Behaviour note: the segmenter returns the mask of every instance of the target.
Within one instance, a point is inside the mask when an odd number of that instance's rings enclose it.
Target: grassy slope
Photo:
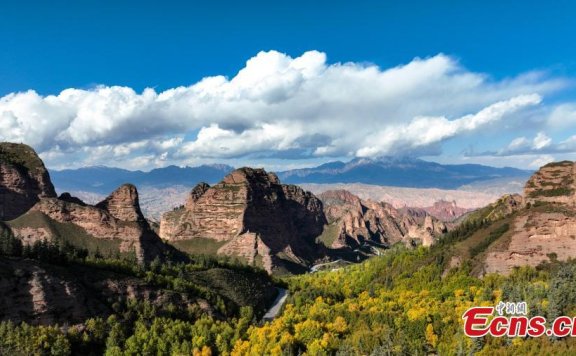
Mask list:
[[[43,228],[49,231],[52,236],[55,236],[56,240],[61,243],[69,243],[75,247],[87,249],[92,255],[98,251],[102,256],[114,256],[119,253],[119,249],[121,241],[117,239],[102,239],[96,238],[89,234],[82,228],[73,224],[61,223],[53,220],[41,212],[35,211],[29,211],[29,212],[7,223],[11,228],[23,228],[27,227],[34,228]]]
[[[191,240],[175,241],[171,241],[170,244],[180,250],[189,254],[202,255],[216,255],[219,248],[223,246],[227,241],[217,241],[213,239],[207,238],[195,238]]]

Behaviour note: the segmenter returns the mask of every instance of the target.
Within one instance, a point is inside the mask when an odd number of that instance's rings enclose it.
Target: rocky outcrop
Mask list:
[[[196,201],[205,193],[207,192],[210,187],[207,183],[201,182],[194,187],[190,193],[186,201],[186,207],[188,210],[192,210]]]
[[[57,324],[71,326],[85,322],[89,318],[99,317],[104,319],[114,312],[118,313],[118,307],[131,301],[144,302],[149,304],[159,311],[168,306],[174,314],[189,315],[193,312],[198,316],[205,315],[224,316],[214,309],[214,300],[207,300],[198,297],[195,293],[177,292],[124,273],[116,273],[108,269],[79,264],[68,266],[53,265],[29,259],[0,257],[0,321],[24,322],[34,325],[52,325]],[[272,281],[264,275],[230,269],[214,268],[201,271],[188,272],[185,278],[225,300],[232,311],[242,306],[251,306],[256,311],[260,311],[273,300],[276,292]]]
[[[280,267],[289,268],[295,265],[303,267],[311,263],[317,254],[313,247],[315,237],[321,234],[325,221],[322,204],[315,196],[296,186],[281,184],[276,175],[260,169],[241,168],[228,175],[219,183],[211,187],[203,183],[193,189],[185,206],[164,214],[161,221],[160,236],[167,241],[187,241],[190,247],[206,239],[213,240],[221,245],[216,252],[220,254],[243,257],[249,264],[260,264],[270,272]]]
[[[500,200],[499,209],[494,212],[496,218],[505,218],[510,220],[509,229],[500,240],[500,243],[492,244],[485,254],[482,273],[488,273],[493,272],[507,274],[515,267],[525,265],[536,266],[551,259],[566,260],[576,257],[576,209],[574,193],[575,189],[574,182],[576,175],[575,162],[564,161],[545,165],[528,180],[525,187],[525,194],[523,198],[518,196],[505,196]]]
[[[95,206],[89,205],[67,193],[57,197],[48,173],[42,161],[30,147],[20,144],[0,143],[0,221],[4,220],[15,235],[28,245],[40,240],[51,240],[56,239],[79,245],[76,247],[87,248],[95,239],[109,241],[109,246],[117,246],[117,252],[125,253],[134,252],[139,261],[144,262],[152,260],[157,256],[164,256],[169,250],[152,230],[140,210],[137,190],[133,185],[127,184],[120,187],[104,200]]]
[[[537,201],[576,205],[576,163],[569,161],[561,161],[547,164],[538,170],[527,182],[524,190],[524,194],[528,202],[533,203]]]
[[[431,206],[423,208],[427,213],[442,221],[447,222],[451,222],[463,215],[472,210],[473,209],[462,208],[457,205],[456,201],[449,201],[441,200],[436,202]]]
[[[0,144],[0,220],[11,220],[23,214],[27,211],[42,198],[46,198],[57,197],[48,173],[43,163],[32,148],[26,145],[20,144],[6,143],[4,142]]]
[[[426,246],[432,245],[439,236],[447,231],[446,225],[422,210],[407,210],[401,211],[394,208],[389,204],[382,202],[374,202],[370,200],[363,200],[345,190],[326,191],[318,196],[324,202],[324,210],[328,219],[329,225],[320,238],[323,243],[332,248],[339,248],[348,247],[355,248],[365,244],[375,243],[386,247],[400,241],[409,245],[420,243]]]
[[[107,211],[115,218],[122,221],[135,222],[143,223],[145,219],[140,209],[138,194],[136,187],[130,184],[124,184],[112,193],[104,200],[96,205],[97,208]]]
[[[136,188],[131,185],[123,185],[114,192],[102,202],[94,206],[78,203],[77,198],[65,196],[65,199],[51,198],[43,198],[29,211],[30,216],[40,213],[49,219],[58,223],[72,225],[80,228],[90,238],[118,243],[118,251],[122,253],[135,253],[140,262],[149,262],[157,256],[161,257],[165,254],[167,249],[159,238],[152,230],[140,211],[138,204],[138,194]],[[15,235],[21,237],[24,242],[32,243],[36,240],[59,238],[67,240],[67,236],[62,236],[62,229],[54,229],[49,226],[33,229],[22,221],[27,221],[24,215],[13,228]]]

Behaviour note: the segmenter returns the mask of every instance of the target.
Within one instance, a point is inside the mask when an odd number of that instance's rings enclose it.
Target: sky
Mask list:
[[[313,166],[326,162],[361,157],[412,156],[449,164],[472,163],[533,169],[552,160],[576,159],[576,46],[575,3],[571,1],[314,1],[97,1],[54,1],[2,2],[0,12],[0,140],[27,143],[36,149],[51,169],[101,165],[147,170],[172,164],[193,166],[208,163],[260,166],[276,170]]]

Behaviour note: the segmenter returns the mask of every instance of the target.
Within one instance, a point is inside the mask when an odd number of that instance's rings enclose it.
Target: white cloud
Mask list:
[[[545,148],[550,146],[553,140],[549,137],[543,132],[539,132],[534,139],[533,142],[532,148],[536,150],[541,150]]]
[[[555,159],[553,156],[549,155],[541,155],[534,159],[528,166],[531,168],[537,169],[549,163],[554,161]]]
[[[573,129],[576,125],[576,104],[569,103],[559,105],[553,109],[548,119],[548,122],[551,127],[555,129],[563,129],[572,127]]]
[[[523,155],[528,156],[539,155],[540,158],[544,157],[550,161],[554,160],[554,156],[551,154],[571,154],[576,153],[576,135],[571,136],[566,139],[556,143],[544,132],[538,132],[532,140],[530,140],[525,137],[518,137],[514,139],[504,148],[497,151],[490,151],[478,153],[468,153],[468,157],[494,156],[499,157],[517,157]]]
[[[474,115],[468,115],[455,120],[449,120],[444,117],[417,117],[405,126],[391,126],[367,137],[367,141],[375,144],[360,148],[357,152],[357,156],[367,157],[393,153],[404,152],[420,147],[426,147],[463,133],[473,131],[492,122],[500,120],[504,116],[525,107],[540,104],[541,98],[535,94],[515,97],[509,100],[496,103],[480,111]]]
[[[387,69],[356,63],[328,64],[324,52],[310,51],[296,58],[274,51],[257,53],[232,79],[221,76],[207,77],[197,83],[160,92],[150,88],[138,93],[129,87],[102,86],[89,90],[67,89],[57,95],[41,96],[33,91],[10,94],[0,99],[0,139],[32,144],[52,165],[60,165],[73,154],[75,165],[121,163],[148,168],[154,164],[186,163],[192,160],[223,159],[252,156],[294,158],[338,156],[365,156],[399,153],[438,153],[446,140],[481,131],[500,133],[512,124],[521,125],[520,110],[539,104],[541,97],[564,88],[568,81],[533,72],[502,80],[494,80],[486,75],[468,71],[452,58],[443,54],[423,59],[417,58],[407,64]],[[545,147],[551,143],[541,136],[533,147]],[[550,116],[548,125],[558,121],[554,116]]]

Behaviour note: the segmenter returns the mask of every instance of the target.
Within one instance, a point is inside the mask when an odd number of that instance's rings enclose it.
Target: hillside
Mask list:
[[[573,338],[468,338],[462,332],[462,315],[470,306],[496,305],[501,301],[527,301],[529,316],[544,316],[550,320],[560,315],[571,315],[576,306],[576,264],[567,258],[574,249],[564,247],[570,237],[565,235],[574,220],[573,162],[562,162],[544,167],[528,181],[524,195],[506,195],[488,206],[466,214],[454,230],[435,236],[435,243],[428,247],[397,243],[380,255],[357,264],[338,263],[320,272],[282,278],[280,284],[290,292],[280,315],[270,322],[258,323],[258,318],[275,294],[268,276],[249,267],[222,263],[202,256],[187,264],[153,263],[146,267],[120,260],[90,257],[73,248],[38,245],[32,249],[23,248],[19,239],[12,238],[6,225],[0,224],[0,246],[5,256],[0,256],[0,283],[11,292],[2,296],[0,302],[14,309],[4,308],[4,320],[25,320],[33,324],[51,324],[45,327],[0,322],[0,352],[21,354],[126,354],[317,355],[454,354],[456,350],[464,354],[570,354],[576,345]],[[171,213],[184,215],[186,211],[210,211],[240,232],[246,224],[259,231],[274,218],[251,221],[261,214],[257,209],[249,213],[251,203],[269,208],[277,206],[285,220],[292,215],[285,205],[291,201],[314,202],[314,196],[281,184],[276,177],[261,170],[242,169],[213,187],[203,183],[191,191],[184,207]],[[360,242],[362,238],[391,238],[407,217],[433,220],[424,211],[399,211],[387,204],[365,201],[343,190],[322,194],[321,210],[326,217],[325,224],[341,228],[349,240]],[[492,252],[514,257],[518,249],[538,243],[539,249],[529,260],[513,259],[514,264],[491,263]],[[203,223],[190,221],[181,232],[171,231],[174,237],[209,231],[225,238],[227,229],[215,230],[209,219]],[[138,214],[111,197],[97,208],[138,220]],[[64,320],[80,323],[60,328],[52,323]],[[79,310],[72,300],[83,300],[85,307]],[[533,224],[522,222],[527,218],[534,218]],[[544,240],[541,229],[549,231]],[[72,197],[61,197],[72,204]]]
[[[475,274],[480,276],[489,273],[509,274],[519,266],[536,266],[557,261],[565,261],[576,258],[576,211],[574,181],[576,176],[575,163],[567,161],[548,164],[542,167],[527,181],[523,195],[506,195],[493,204],[467,215],[460,226],[444,238],[442,243],[449,247],[451,265],[455,266],[464,263],[470,263]]]
[[[104,318],[130,308],[130,303],[147,304],[156,309],[158,313],[168,313],[186,318],[198,318],[203,315],[218,316],[232,316],[243,306],[250,306],[259,313],[263,312],[262,305],[269,305],[276,294],[271,282],[264,274],[225,266],[210,268],[190,265],[181,268],[180,277],[176,278],[169,275],[180,270],[148,271],[131,268],[127,263],[110,260],[69,261],[64,260],[36,259],[0,256],[0,282],[4,292],[0,300],[0,320],[9,320],[17,323],[23,321],[33,325],[80,324],[90,318]],[[170,304],[173,310],[167,310]]]
[[[108,256],[125,255],[132,256],[141,263],[148,263],[155,259],[175,258],[180,259],[185,258],[173,248],[163,243],[151,228],[140,210],[138,192],[134,185],[124,184],[95,206],[87,204],[65,192],[57,197],[49,175],[42,161],[31,147],[20,144],[0,143],[0,210],[2,214],[0,218],[16,237],[28,246],[47,241],[69,244],[77,248],[87,249],[90,254],[104,254]]]

